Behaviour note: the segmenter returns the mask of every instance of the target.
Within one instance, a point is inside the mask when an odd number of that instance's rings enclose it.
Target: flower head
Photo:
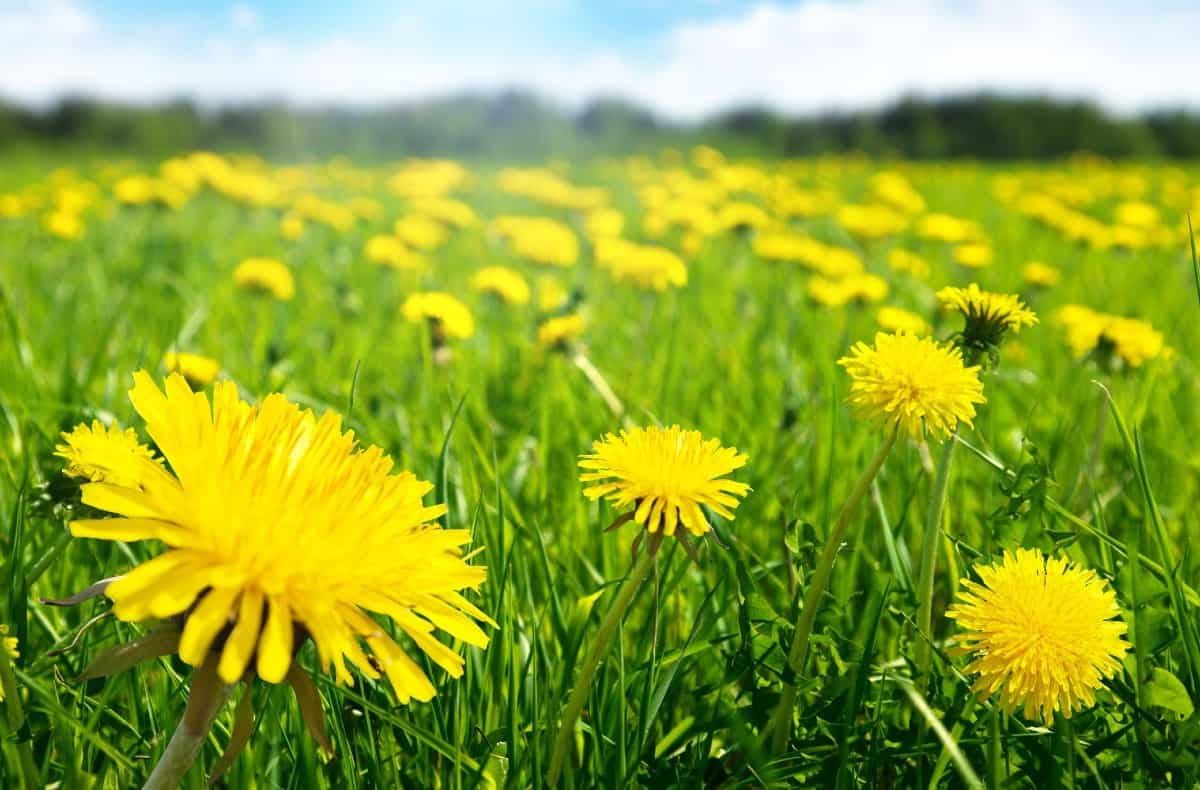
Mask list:
[[[281,301],[290,301],[295,295],[295,282],[291,270],[279,260],[268,258],[251,257],[244,260],[236,267],[233,274],[235,282],[244,289],[268,294]]]
[[[884,306],[879,309],[876,315],[876,321],[883,329],[893,332],[903,332],[915,335],[923,335],[928,333],[930,329],[928,322],[921,316],[909,310],[893,306]]]
[[[90,425],[80,424],[68,433],[61,433],[62,443],[57,445],[55,454],[68,462],[63,472],[71,477],[84,478],[93,482],[105,482],[124,487],[135,487],[146,462],[160,464],[152,450],[141,442],[135,430],[131,428],[123,430],[115,424],[107,426],[95,419]]]
[[[579,313],[571,313],[547,319],[538,326],[537,333],[537,340],[539,345],[555,348],[564,346],[581,336],[585,330],[586,323],[583,315]]]
[[[8,636],[9,628],[8,624],[0,624],[0,647],[7,655],[10,660],[14,660],[19,657],[18,642],[18,638]],[[0,703],[5,699],[5,687],[0,683]]]
[[[518,272],[503,266],[487,266],[477,271],[471,280],[472,288],[481,292],[494,294],[507,304],[516,305],[525,305],[530,301],[531,293],[529,286],[525,280]]]
[[[421,255],[413,251],[399,239],[392,235],[380,234],[369,238],[364,247],[364,256],[371,262],[390,268],[403,271],[418,271],[424,268],[425,260]]]
[[[177,372],[183,375],[193,387],[201,388],[210,384],[215,380],[220,371],[220,363],[215,359],[195,353],[168,351],[163,358],[163,366],[170,372]]]
[[[593,452],[580,457],[581,481],[593,484],[584,489],[584,495],[594,500],[605,496],[617,509],[635,505],[632,518],[653,534],[660,530],[667,536],[673,535],[680,524],[697,536],[704,536],[711,528],[700,506],[706,506],[725,519],[733,520],[733,511],[750,486],[723,477],[746,464],[747,457],[733,448],[722,447],[718,439],[704,440],[700,432],[683,430],[676,425],[669,428],[650,427],[622,430],[619,435],[609,434],[593,443]]]
[[[850,355],[838,360],[852,379],[850,401],[865,418],[894,426],[910,437],[919,438],[928,430],[936,438],[949,438],[960,421],[970,424],[975,415],[975,404],[985,402],[978,366],[965,367],[961,351],[954,346],[907,334],[889,334],[877,333],[873,347],[860,342],[851,349]]]
[[[421,669],[375,619],[388,618],[422,652],[456,678],[463,673],[463,659],[434,636],[435,628],[472,645],[485,646],[489,639],[475,622],[491,620],[458,592],[482,584],[486,569],[466,563],[460,548],[471,539],[467,531],[442,529],[433,523],[446,508],[421,502],[433,486],[406,472],[391,474],[392,462],[379,448],[357,449],[354,434],[342,431],[340,416],[329,412],[318,418],[275,393],[255,406],[240,400],[233,382],[218,382],[211,398],[191,391],[181,375],[170,375],[163,391],[143,372],[136,374],[130,398],[169,465],[170,471],[141,453],[116,454],[106,445],[82,447],[71,461],[78,468],[102,470],[101,481],[83,485],[83,503],[119,517],[76,520],[69,526],[74,536],[119,541],[157,540],[166,550],[107,585],[115,616],[126,621],[173,618],[182,626],[177,652],[184,662],[199,667],[212,658],[223,681],[233,684],[254,667],[259,677],[273,684],[284,679],[302,642],[311,637],[323,668],[343,683],[352,684],[347,662],[369,678],[387,677],[401,702],[431,699],[435,689]]]
[[[1025,282],[1031,286],[1049,288],[1057,285],[1061,282],[1062,274],[1060,270],[1053,266],[1040,262],[1034,261],[1025,264],[1022,268],[1022,276]]]
[[[1137,319],[1118,316],[1095,311],[1081,305],[1069,304],[1059,309],[1055,315],[1056,322],[1065,327],[1067,343],[1076,357],[1081,358],[1091,353],[1097,354],[1101,362],[1114,366],[1126,364],[1132,367],[1141,367],[1147,360],[1156,358],[1163,354],[1166,348],[1163,335],[1147,322]]]
[[[996,293],[984,291],[973,283],[965,288],[946,287],[937,292],[937,297],[943,306],[957,311],[965,317],[966,323],[962,333],[964,344],[972,348],[985,349],[997,346],[1008,329],[1018,333],[1022,327],[1035,325],[1039,320],[1017,295]]]
[[[1057,711],[1069,717],[1074,710],[1094,705],[1096,688],[1121,669],[1121,657],[1130,647],[1123,637],[1126,631],[1113,591],[1094,572],[1073,567],[1065,558],[1044,557],[1040,551],[1023,549],[1005,553],[999,565],[975,566],[980,582],[964,579],[958,599],[946,614],[964,628],[961,650],[974,656],[966,672],[978,675],[974,688],[985,696],[1001,691],[1000,704],[1009,714],[1020,707],[1026,720],[1038,717],[1048,723]]]
[[[452,295],[444,292],[431,291],[411,294],[404,302],[401,309],[404,318],[410,322],[430,321],[446,336],[457,339],[466,339],[471,337],[475,331],[474,319],[468,307]]]

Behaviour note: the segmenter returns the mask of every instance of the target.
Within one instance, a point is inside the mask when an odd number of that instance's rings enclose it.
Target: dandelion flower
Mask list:
[[[419,650],[454,677],[462,675],[464,660],[434,635],[435,628],[469,644],[485,647],[489,639],[475,621],[492,622],[459,592],[482,584],[486,569],[466,563],[460,548],[471,539],[467,531],[442,529],[433,523],[446,508],[421,502],[433,486],[406,472],[391,474],[392,462],[379,448],[357,449],[353,434],[342,430],[340,415],[329,412],[318,418],[275,393],[256,405],[241,401],[233,382],[217,383],[212,397],[190,391],[182,375],[172,374],[161,391],[145,372],[136,373],[130,398],[171,470],[132,450],[128,433],[73,447],[72,468],[102,471],[83,487],[83,503],[119,517],[76,520],[69,525],[73,536],[118,541],[160,540],[167,549],[106,586],[115,616],[125,621],[174,618],[182,625],[177,654],[196,668],[212,660],[222,681],[233,684],[253,669],[268,683],[283,681],[302,642],[311,637],[323,669],[348,686],[353,682],[347,662],[371,679],[386,676],[401,703],[431,699],[435,688],[418,664],[396,643],[375,617],[390,619]]]
[[[68,462],[63,471],[69,476],[86,479],[94,483],[106,483],[127,488],[136,488],[143,468],[147,462],[158,465],[154,452],[147,446],[141,443],[135,429],[122,429],[116,425],[106,426],[97,419],[90,424],[80,424],[71,431],[60,434],[63,442],[57,445],[55,454]]]
[[[540,345],[553,348],[562,347],[581,336],[585,328],[585,320],[582,314],[575,313],[549,318],[539,325],[537,331],[537,340]]]
[[[1061,282],[1062,274],[1060,270],[1055,267],[1041,262],[1034,261],[1025,264],[1022,268],[1022,277],[1027,284],[1037,287],[1049,288],[1057,285]]]
[[[1118,673],[1129,645],[1123,637],[1126,631],[1113,591],[1092,571],[1074,567],[1064,558],[1044,557],[1040,551],[1023,549],[1005,553],[999,565],[975,566],[980,582],[964,579],[958,599],[946,614],[964,629],[961,650],[974,656],[966,672],[978,675],[974,690],[987,696],[999,691],[1001,707],[1010,713],[1021,707],[1024,718],[1050,722],[1057,711],[1068,717],[1076,710],[1092,706],[1103,680]]]
[[[531,291],[526,281],[518,272],[503,266],[488,266],[477,271],[471,280],[472,288],[481,292],[494,294],[507,304],[516,305],[525,305],[530,301]]]
[[[880,327],[891,332],[903,332],[915,335],[923,335],[928,333],[930,328],[928,322],[921,316],[909,310],[893,306],[884,306],[879,309],[876,315],[876,320]]]
[[[1096,351],[1102,362],[1127,364],[1132,367],[1140,367],[1147,361],[1163,354],[1166,348],[1163,335],[1147,322],[1141,320],[1102,313],[1080,305],[1068,304],[1059,309],[1055,315],[1055,321],[1066,328],[1066,342],[1077,359]]]
[[[977,284],[973,283],[965,288],[946,287],[937,292],[937,297],[943,306],[961,313],[967,319],[962,335],[965,344],[973,348],[987,348],[996,346],[1008,330],[1018,333],[1023,326],[1032,326],[1038,323],[1037,316],[1022,301],[1017,295],[995,293],[981,290]]]
[[[891,334],[877,333],[873,347],[860,342],[851,349],[850,355],[838,360],[852,379],[850,401],[864,418],[895,426],[910,438],[921,438],[927,430],[936,438],[949,438],[960,421],[970,424],[975,415],[975,404],[985,402],[978,366],[965,367],[961,351],[954,346],[907,334]]]
[[[954,247],[952,255],[955,262],[965,267],[972,268],[981,268],[991,265],[994,260],[994,251],[990,245],[983,243],[967,243]]]
[[[403,304],[401,310],[405,319],[410,322],[419,322],[427,320],[433,323],[438,331],[451,338],[460,339],[470,338],[475,332],[474,319],[468,307],[449,293],[432,291],[415,293],[409,296]]]
[[[220,363],[215,359],[195,353],[170,351],[164,354],[162,365],[169,372],[179,372],[195,388],[201,388],[213,383],[220,371]]]
[[[746,464],[747,457],[733,448],[722,447],[718,439],[705,440],[699,431],[686,431],[676,425],[669,428],[650,427],[622,430],[619,435],[610,434],[593,443],[593,453],[580,456],[581,481],[591,484],[582,492],[590,499],[607,498],[618,510],[635,504],[632,518],[653,534],[661,530],[667,536],[673,535],[679,523],[698,537],[705,535],[711,528],[700,506],[706,506],[725,519],[733,520],[733,511],[750,486],[723,477]]]
[[[384,234],[380,234],[370,238],[364,247],[364,256],[370,261],[391,268],[404,271],[418,271],[424,268],[424,258],[419,254],[411,250],[399,239],[394,236]]]
[[[289,301],[295,297],[295,283],[292,273],[285,264],[278,260],[269,258],[253,257],[244,260],[235,268],[233,276],[236,284],[247,290],[268,294],[281,301]]]

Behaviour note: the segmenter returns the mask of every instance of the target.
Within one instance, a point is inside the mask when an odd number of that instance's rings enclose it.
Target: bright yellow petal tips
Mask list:
[[[974,405],[985,402],[978,366],[965,367],[961,351],[957,347],[908,334],[888,334],[878,333],[873,347],[861,342],[852,347],[849,355],[839,360],[852,380],[849,400],[864,418],[887,425],[894,425],[907,436],[920,439],[927,431],[936,439],[949,438],[960,421],[970,424],[975,415]]]
[[[140,478],[145,474],[144,466],[158,464],[151,449],[139,441],[137,434],[132,428],[123,430],[117,425],[106,426],[97,419],[90,424],[80,424],[69,433],[61,433],[63,443],[57,445],[55,455],[64,458],[67,462],[63,473],[73,477],[83,478],[95,482],[106,482],[123,487],[136,487]]]
[[[1095,704],[1095,691],[1120,670],[1123,654],[1131,647],[1123,637],[1126,631],[1113,591],[1093,571],[1076,568],[1063,558],[1045,557],[1040,551],[1024,549],[1005,553],[999,564],[975,566],[980,583],[965,578],[958,599],[946,614],[962,627],[961,651],[973,655],[966,672],[978,675],[974,689],[985,696],[1000,691],[1000,704],[1009,714],[1020,708],[1025,719],[1051,722],[1056,711],[1065,716]]]
[[[997,345],[1008,330],[1018,333],[1023,326],[1032,326],[1038,323],[1037,317],[1017,295],[996,293],[981,290],[977,284],[972,283],[965,288],[947,287],[938,291],[937,296],[942,305],[963,315],[967,321],[961,336],[968,345],[975,348],[984,348]]]
[[[722,447],[718,439],[705,440],[699,431],[686,431],[676,425],[669,428],[652,427],[623,430],[619,435],[609,434],[593,443],[593,452],[580,457],[581,481],[593,484],[583,490],[586,497],[594,500],[605,496],[617,510],[633,506],[633,519],[653,533],[660,531],[671,536],[680,524],[697,536],[704,536],[711,528],[701,508],[705,506],[725,519],[732,520],[740,499],[750,490],[749,485],[723,478],[746,464],[747,457],[733,448]]]
[[[78,536],[110,540],[160,539],[167,549],[108,586],[116,616],[127,621],[182,616],[179,656],[197,667],[217,651],[217,672],[225,682],[234,683],[252,668],[267,682],[282,682],[302,641],[313,639],[323,668],[345,684],[351,682],[347,661],[370,678],[384,671],[402,701],[432,697],[432,684],[374,617],[392,619],[436,663],[460,674],[463,660],[435,636],[434,631],[483,647],[489,639],[475,621],[492,622],[458,593],[483,584],[486,568],[468,564],[460,548],[470,540],[466,531],[441,529],[435,522],[446,508],[422,503],[432,486],[407,472],[392,473],[392,462],[377,446],[362,450],[334,413],[318,418],[275,393],[255,405],[242,401],[233,382],[216,382],[211,396],[192,392],[181,375],[170,375],[163,390],[141,371],[129,396],[170,467],[169,473],[129,431],[80,426],[59,450],[74,471],[96,481],[83,487],[86,504],[125,517],[74,521],[72,531]]]

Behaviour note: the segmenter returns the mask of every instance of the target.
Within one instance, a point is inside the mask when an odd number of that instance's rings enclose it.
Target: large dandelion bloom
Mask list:
[[[593,484],[582,492],[592,500],[605,496],[618,510],[635,504],[632,518],[653,534],[661,530],[667,536],[673,535],[680,523],[693,534],[703,537],[711,528],[700,506],[706,506],[725,519],[732,520],[739,500],[750,489],[747,484],[723,478],[745,464],[748,458],[733,448],[722,447],[718,439],[705,441],[699,431],[686,431],[676,425],[669,428],[649,427],[621,431],[620,435],[609,434],[593,443],[593,453],[580,456],[581,481]]]
[[[954,346],[907,334],[888,334],[878,333],[873,347],[860,342],[851,349],[850,355],[839,360],[852,379],[850,401],[865,418],[894,426],[910,437],[919,438],[928,430],[935,438],[949,438],[960,421],[970,424],[975,415],[975,404],[985,402],[978,366],[965,367],[961,351]]]
[[[1023,326],[1032,326],[1038,323],[1037,317],[1017,295],[996,293],[982,290],[977,284],[973,283],[965,288],[945,287],[937,292],[937,297],[942,305],[963,315],[967,321],[961,336],[972,347],[985,347],[997,345],[1004,334],[1010,330],[1017,334]]]
[[[965,630],[961,650],[975,656],[967,671],[978,676],[974,689],[985,696],[1001,691],[1000,704],[1010,714],[1020,706],[1025,719],[1040,718],[1048,724],[1056,711],[1069,717],[1073,711],[1094,705],[1096,688],[1120,670],[1122,656],[1130,647],[1123,637],[1126,631],[1113,591],[1092,571],[1073,567],[1066,559],[1044,557],[1040,551],[1021,549],[1014,554],[1007,551],[999,565],[975,567],[981,583],[965,579],[958,600],[946,614]]]
[[[435,694],[431,681],[376,617],[387,619],[435,663],[457,678],[463,671],[464,659],[433,635],[436,628],[470,645],[485,646],[489,639],[475,621],[492,622],[459,592],[482,584],[486,568],[467,564],[460,549],[471,538],[465,530],[445,530],[431,523],[445,512],[444,506],[421,503],[432,486],[407,472],[391,474],[392,462],[377,446],[361,451],[334,412],[318,418],[275,393],[255,406],[240,400],[233,382],[216,383],[211,404],[205,394],[192,392],[181,375],[170,375],[163,391],[142,371],[129,395],[169,468],[123,431],[77,428],[60,452],[70,460],[69,472],[85,474],[94,481],[83,485],[83,503],[119,517],[75,520],[69,527],[76,537],[123,541],[160,540],[166,550],[107,585],[105,592],[121,620],[175,619],[181,628],[177,652],[184,662],[198,667],[214,660],[221,680],[232,684],[254,669],[263,680],[274,683],[284,680],[304,639],[313,639],[322,667],[343,683],[353,683],[347,662],[372,679],[386,676],[400,701],[428,700]]]

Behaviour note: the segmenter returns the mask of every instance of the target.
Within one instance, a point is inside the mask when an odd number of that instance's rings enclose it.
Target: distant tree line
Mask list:
[[[735,109],[696,124],[669,123],[642,107],[620,100],[600,99],[572,113],[527,93],[515,91],[492,94],[468,94],[364,110],[337,108],[300,108],[274,102],[211,108],[183,100],[148,106],[125,105],[79,97],[66,98],[49,107],[37,110],[0,101],[0,148],[41,143],[66,144],[155,155],[190,149],[253,150],[283,158],[344,154],[369,159],[420,156],[502,157],[513,160],[601,153],[633,153],[705,142],[748,154],[789,156],[858,151],[871,155],[915,158],[1048,159],[1085,151],[1112,157],[1200,158],[1200,113],[1175,109],[1132,117],[1115,117],[1089,102],[979,94],[940,99],[907,98],[878,111],[831,113],[799,118],[760,108]]]

